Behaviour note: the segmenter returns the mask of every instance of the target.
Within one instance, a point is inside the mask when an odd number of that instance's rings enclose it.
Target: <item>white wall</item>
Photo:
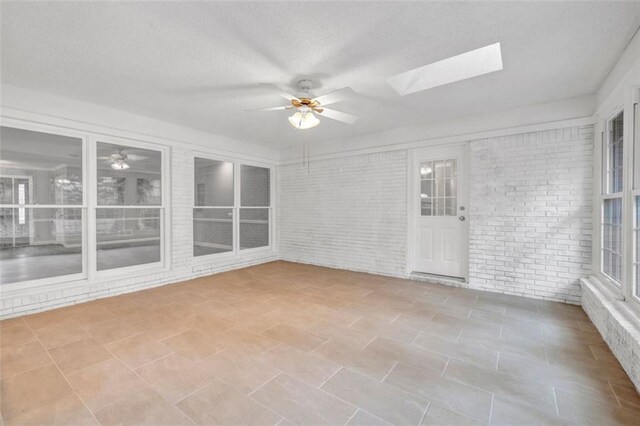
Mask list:
[[[579,303],[579,278],[589,273],[591,224],[591,175],[593,132],[591,125],[583,125],[471,141],[470,248],[470,281],[467,287],[573,303]],[[407,149],[386,152],[345,156],[311,162],[308,170],[299,163],[279,166],[279,252],[282,259],[397,276],[406,276],[407,237]]]

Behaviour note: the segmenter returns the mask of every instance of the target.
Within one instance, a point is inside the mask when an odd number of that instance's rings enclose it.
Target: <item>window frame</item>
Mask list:
[[[192,249],[192,257],[194,264],[209,263],[214,260],[240,258],[256,254],[273,251],[275,246],[274,239],[275,205],[274,201],[275,191],[275,169],[273,165],[240,158],[227,157],[203,152],[195,152],[190,161],[194,168],[191,176],[192,182],[192,196],[191,217],[193,222],[193,211],[198,208],[231,209],[233,213],[233,250],[226,252],[195,256]],[[234,176],[233,186],[234,202],[233,206],[196,206],[195,163],[195,158],[232,163]],[[269,245],[245,249],[240,249],[240,209],[268,209],[268,233]],[[269,170],[269,206],[241,206],[241,199],[242,165],[264,168]],[[192,248],[194,243],[194,239],[192,234]]]
[[[90,154],[89,159],[90,198],[88,212],[88,225],[89,243],[88,262],[89,270],[88,277],[90,281],[115,278],[128,277],[142,273],[164,272],[171,269],[171,244],[166,243],[171,240],[171,213],[167,206],[171,206],[170,197],[170,184],[171,180],[169,162],[169,154],[170,150],[168,146],[133,139],[95,134],[90,136],[89,145]],[[161,152],[161,196],[162,200],[160,205],[145,205],[141,206],[125,205],[99,205],[97,199],[97,151],[98,143],[105,143],[157,151]],[[160,213],[160,260],[156,262],[128,266],[102,270],[97,270],[97,210],[102,208],[113,209],[158,209]]]
[[[614,107],[610,108],[605,120],[598,121],[597,125],[595,149],[596,173],[594,184],[596,196],[594,202],[595,211],[593,249],[593,264],[595,269],[592,273],[598,282],[612,292],[624,307],[640,318],[640,296],[636,294],[634,262],[636,254],[640,247],[636,247],[634,236],[635,206],[635,197],[640,195],[640,180],[634,185],[634,176],[640,176],[640,106],[639,102],[640,94],[640,86],[635,86],[624,92],[624,100]],[[623,251],[621,284],[617,283],[602,271],[603,234],[602,230],[604,199],[620,198],[622,203],[622,226],[621,245]],[[621,192],[613,194],[606,194],[608,181],[605,177],[605,144],[608,140],[609,122],[615,118],[621,111],[623,115],[623,187]]]
[[[82,213],[82,263],[82,271],[78,273],[48,277],[2,284],[0,290],[4,293],[22,292],[40,287],[69,282],[74,282],[86,280],[91,272],[87,261],[89,252],[88,223],[88,198],[87,194],[89,143],[90,137],[88,133],[45,124],[12,119],[3,117],[0,126],[22,130],[38,132],[81,139],[82,155],[81,159],[83,184],[82,203],[73,205],[67,204],[35,204],[31,203],[22,205],[17,204],[3,205],[3,208],[15,208],[24,207],[28,209],[80,209]],[[31,221],[34,218],[30,214]]]

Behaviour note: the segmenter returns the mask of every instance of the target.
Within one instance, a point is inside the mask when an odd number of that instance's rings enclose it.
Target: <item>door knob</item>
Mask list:
[[[465,216],[461,216],[463,215],[459,216],[458,215],[458,219],[461,221],[465,221],[466,217],[465,219]]]

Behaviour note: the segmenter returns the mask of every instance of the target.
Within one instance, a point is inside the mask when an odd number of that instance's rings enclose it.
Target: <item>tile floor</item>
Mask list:
[[[586,425],[640,424],[640,397],[580,307],[284,262],[277,262],[0,322],[0,412],[3,424],[205,424],[248,425],[261,424],[402,425],[435,424],[571,424]]]

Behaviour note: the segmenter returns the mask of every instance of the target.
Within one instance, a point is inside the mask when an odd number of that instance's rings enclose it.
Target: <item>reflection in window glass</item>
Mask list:
[[[240,208],[240,249],[246,249],[269,246],[269,209],[256,208],[252,209]]]
[[[606,194],[620,193],[623,189],[623,114],[622,112],[609,122],[609,135],[606,146],[605,159],[606,159],[605,170],[605,176],[606,181],[604,186]]]
[[[0,208],[0,284],[4,284],[72,274],[81,273],[83,264],[82,253],[82,237],[83,227],[82,208]]]
[[[255,206],[266,207],[270,205],[270,170],[267,168],[245,165],[241,165],[241,206]]]
[[[233,250],[233,210],[229,208],[195,208],[193,212],[193,237],[194,235],[193,252],[194,256],[199,256],[220,253],[229,252]]]
[[[97,260],[97,269],[101,270],[159,262],[161,258],[160,245],[161,229],[161,210],[156,208],[98,208],[96,212]]]
[[[229,207],[234,206],[234,176],[233,163],[201,158],[195,158],[195,191],[196,195],[195,206],[221,206]]]
[[[161,152],[159,151],[100,142],[97,145],[97,180],[98,188],[97,199],[98,205],[139,205],[158,206],[162,204],[161,183]]]
[[[82,247],[83,219],[83,175],[82,164],[83,144],[81,139],[1,126],[0,134],[0,284],[12,283],[82,273],[83,269]],[[40,205],[53,205],[58,207],[37,207]]]

